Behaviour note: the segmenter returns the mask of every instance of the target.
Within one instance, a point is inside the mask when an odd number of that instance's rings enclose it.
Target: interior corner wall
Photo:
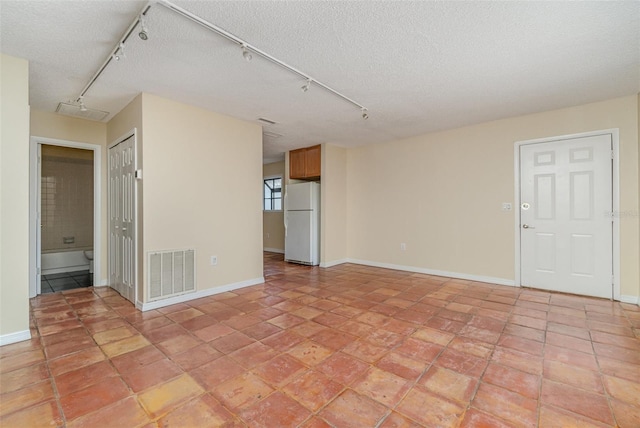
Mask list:
[[[26,340],[30,338],[29,325],[29,113],[29,65],[27,60],[6,55],[0,53],[0,227],[0,345]]]
[[[262,220],[262,128],[258,125],[145,93],[142,97],[142,114],[143,132],[142,147],[143,169],[143,220],[144,235],[141,252],[187,249],[196,249],[196,279],[198,292],[208,292],[217,287],[231,287],[261,282],[263,277]],[[210,265],[210,256],[217,256],[217,266]],[[143,272],[146,285],[146,257]]]
[[[285,232],[284,227],[284,211],[263,211],[263,247],[265,251],[274,251],[284,253]],[[283,187],[285,182],[285,160],[263,165],[263,178],[275,176],[281,176]]]
[[[347,201],[347,149],[329,144],[323,144],[321,148],[321,229],[320,264],[326,267],[345,262],[347,258],[347,217],[346,213]]]
[[[101,198],[100,202],[101,210],[101,250],[101,278],[94,278],[94,284],[107,284],[107,253],[108,249],[107,236],[107,165],[106,151],[107,137],[107,124],[83,119],[66,116],[51,112],[47,112],[31,109],[30,135],[40,137],[93,144],[101,146]]]
[[[620,129],[620,212],[639,212],[638,99],[635,95],[575,107],[500,120],[381,144],[363,146],[348,150],[347,211],[347,251],[349,259],[374,264],[450,273],[502,283],[514,282],[515,260],[514,211],[501,211],[501,202],[514,202],[514,142],[614,128]],[[638,215],[621,217],[621,295],[638,297],[640,241]],[[406,250],[401,250],[400,243],[406,243]]]

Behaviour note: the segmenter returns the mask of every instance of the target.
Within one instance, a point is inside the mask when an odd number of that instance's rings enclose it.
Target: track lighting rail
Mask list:
[[[364,106],[334,89],[294,67],[289,65],[247,42],[239,37],[204,19],[166,0],[159,0],[158,4],[163,6],[197,23],[207,29],[237,44],[244,49],[254,53],[271,62],[301,77],[307,81],[311,81],[317,85],[361,109],[365,108]]]
[[[252,53],[257,55],[304,79],[306,82],[304,88],[308,90],[312,83],[320,87],[347,102],[357,107],[361,110],[363,119],[368,119],[368,109],[361,104],[300,70],[278,59],[264,51],[252,45],[239,37],[167,0],[158,0],[147,3],[138,16],[130,25],[104,62],[80,93],[76,99],[76,103],[80,103],[82,99],[113,59],[117,56],[119,51],[123,52],[124,44],[131,35],[138,24],[143,27],[140,36],[142,40],[147,40],[147,31],[142,20],[152,6],[156,4],[160,5],[186,18],[240,46],[242,50],[243,57],[250,62]]]
[[[124,44],[129,38],[140,21],[140,17],[146,14],[154,3],[150,2],[145,5],[142,11],[134,21],[130,25],[100,67],[85,86],[74,101],[78,104],[100,76],[122,48]]]

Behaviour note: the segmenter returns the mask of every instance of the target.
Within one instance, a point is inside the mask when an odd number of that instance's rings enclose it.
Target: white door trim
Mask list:
[[[129,138],[133,137],[134,170],[136,174],[134,190],[134,202],[133,206],[134,226],[134,249],[133,262],[134,280],[135,284],[134,289],[134,298],[132,302],[135,306],[138,301],[139,265],[139,254],[138,203],[138,182],[141,178],[139,169],[137,128],[133,128],[118,138],[114,140],[107,146],[106,154],[108,162],[109,154],[109,150],[114,147],[123,142]],[[109,207],[107,206],[107,246],[109,243],[109,236],[111,229]],[[107,162],[107,205],[109,205],[110,189],[109,191],[110,179],[109,175],[110,171],[109,166]],[[111,260],[108,260],[107,278],[109,278],[110,272],[110,266]],[[111,249],[109,247],[106,254],[111,255]]]
[[[514,189],[515,193],[514,214],[515,254],[515,276],[514,280],[515,286],[521,287],[521,271],[520,208],[521,203],[520,192],[520,148],[522,145],[560,141],[572,139],[602,135],[610,135],[613,149],[612,177],[613,217],[613,246],[612,250],[613,266],[613,296],[614,300],[620,300],[621,296],[620,289],[620,217],[614,214],[620,211],[619,174],[619,128],[610,129],[529,140],[520,141],[514,142]]]
[[[38,145],[42,144],[92,150],[94,155],[94,223],[93,227],[94,239],[94,286],[102,285],[101,262],[101,238],[102,234],[101,225],[101,201],[102,197],[101,190],[102,181],[101,168],[102,163],[101,158],[103,146],[84,142],[80,142],[34,136],[30,138],[30,170],[29,199],[30,203],[29,214],[29,227],[30,231],[29,242],[29,298],[34,297],[41,292],[41,284],[37,282],[37,274],[36,270],[38,253],[37,255],[37,235],[36,231],[38,226],[37,212],[38,184],[39,179],[37,163],[38,159]]]

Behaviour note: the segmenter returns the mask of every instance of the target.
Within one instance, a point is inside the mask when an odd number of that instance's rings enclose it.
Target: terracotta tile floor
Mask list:
[[[637,305],[352,265],[323,269],[284,264],[280,255],[265,254],[265,284],[142,313],[109,288],[88,288],[41,296],[31,300],[32,340],[0,348],[0,427],[64,426],[73,427],[204,427],[208,426],[305,427],[636,427],[640,427],[640,309]]]

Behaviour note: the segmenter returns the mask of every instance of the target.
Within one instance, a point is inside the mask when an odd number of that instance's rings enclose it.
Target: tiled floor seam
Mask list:
[[[608,390],[604,381],[604,374],[600,365],[600,359],[593,344],[594,340],[593,339],[592,331],[593,330],[589,329],[589,335],[592,349],[598,370],[598,378],[602,387],[605,396],[607,400],[607,404],[613,419],[616,425],[614,426],[618,426],[617,419],[611,402],[613,398],[609,394]]]
[[[485,382],[483,379],[498,345],[500,339],[498,341],[494,344],[493,344],[491,352],[487,358],[487,364],[478,378],[478,381],[472,395],[471,396],[468,404],[465,410],[465,414],[472,408],[487,414],[487,411],[476,408],[473,406],[477,393],[481,386]],[[522,294],[522,290],[520,290],[516,299],[515,300],[509,313],[500,332],[500,337],[501,337],[505,334],[505,330],[513,313],[515,307]],[[490,413],[492,417],[502,421],[509,425],[512,423],[505,420],[497,415]],[[539,422],[540,398],[536,401],[538,406],[536,415]],[[542,375],[541,373],[539,385],[538,397],[540,397],[542,385]],[[543,345],[543,357],[544,355],[544,343]],[[461,418],[461,423],[465,419]],[[501,385],[497,387],[503,388]],[[502,366],[502,364],[496,363],[497,364]],[[487,382],[485,383],[492,384]]]
[[[542,369],[540,374],[540,378],[538,391],[537,406],[537,426],[540,428],[546,428],[541,426],[540,425],[541,415],[543,403],[542,400],[542,387],[543,389],[545,367],[544,365],[546,352],[547,342],[548,325],[549,309],[550,301],[547,305],[547,308],[545,322],[546,320],[545,331],[545,335],[542,350]]]
[[[81,317],[81,315],[77,313],[77,309],[72,306],[74,305],[68,301],[68,296],[73,296],[73,294],[64,295],[65,301],[89,336],[90,336],[96,346],[104,356],[110,367],[118,374],[117,376],[127,387],[130,393],[129,396],[133,396],[140,406],[144,409],[138,399],[137,394],[135,394],[127,382],[122,378],[122,374],[117,369],[113,363],[112,359],[105,353],[101,345],[96,342],[91,331],[87,326]],[[56,380],[48,366],[49,360],[47,358],[47,365],[51,378],[51,382],[54,386],[54,390],[56,395],[56,402],[58,406],[60,414],[64,422],[63,426],[81,417],[85,417],[98,412],[104,408],[101,408],[80,416],[71,420],[67,420],[67,415],[64,413],[61,402],[61,397],[58,391]],[[110,308],[110,309],[115,310],[112,306],[107,303],[101,295],[92,290],[92,292],[102,303]],[[120,318],[134,328],[131,324],[124,316]],[[80,350],[73,353],[58,357],[59,358],[81,352]],[[106,407],[112,406],[122,400],[119,400]],[[72,370],[66,373],[72,373],[75,370]],[[43,336],[39,336],[43,341]],[[44,349],[44,344],[42,341],[43,349]]]
[[[40,327],[36,322],[36,328],[38,332],[38,336],[42,349],[42,351],[45,355],[45,361],[50,382],[54,393],[54,397],[57,409],[62,420],[62,425],[60,426],[66,427],[67,423],[66,417],[60,400],[60,396],[56,382],[49,364],[51,360],[46,356],[44,340],[44,336],[40,332]],[[76,314],[74,310],[74,314],[79,321],[77,313]],[[31,316],[35,317],[32,313]],[[33,310],[30,304],[30,308]],[[66,297],[65,300],[66,303]]]
[[[58,387],[52,372],[49,366],[50,359],[46,357],[47,370],[49,373],[49,380],[51,383],[54,393],[55,400],[60,416],[62,420],[62,426],[66,426],[67,424],[66,416],[63,410],[58,389]],[[39,338],[41,343],[42,349],[46,356],[44,340],[44,336],[40,335],[40,325],[37,326]],[[81,322],[77,314],[74,309],[74,314],[80,323]],[[65,299],[66,304],[72,309],[73,309]]]
[[[539,428],[546,428],[540,425],[541,421],[541,415],[542,407],[550,407],[567,413],[572,414],[581,419],[587,419],[592,420],[597,423],[604,423],[600,421],[596,421],[585,415],[574,412],[568,409],[557,407],[550,403],[543,403],[542,396],[542,389],[545,378],[544,367],[541,375],[540,388],[538,399],[538,418],[537,422]],[[592,352],[598,368],[598,378],[602,386],[609,410],[616,427],[620,425],[617,424],[615,413],[611,404],[612,397],[608,393],[604,380],[604,376],[601,369],[599,359],[593,344],[593,338],[591,335],[592,330],[589,328],[589,335]],[[587,392],[592,392],[573,385],[567,385],[574,388],[583,390]],[[546,339],[543,344],[543,358],[547,344]],[[564,382],[556,381],[549,379],[549,381],[565,384]],[[585,309],[585,320],[587,319]],[[543,364],[545,360],[543,359]]]
[[[537,428],[546,428],[540,426],[541,415],[542,407],[542,390],[544,378],[544,372],[545,368],[544,364],[547,342],[547,338],[546,336],[547,332],[547,328],[545,328],[545,336],[542,349],[542,369],[539,378],[538,395],[537,400],[536,419],[537,417],[536,424]],[[548,327],[548,321],[545,319],[547,322],[546,327]],[[548,318],[548,310],[546,313]]]

